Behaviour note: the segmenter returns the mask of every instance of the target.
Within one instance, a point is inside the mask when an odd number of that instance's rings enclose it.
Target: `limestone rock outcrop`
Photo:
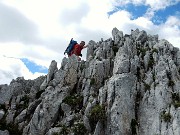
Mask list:
[[[40,77],[34,80],[26,80],[22,77],[20,77],[10,83],[10,85],[0,85],[0,134],[35,135],[53,135],[57,134],[76,135],[82,135],[86,134],[93,135],[180,135],[180,51],[165,39],[159,40],[157,35],[149,35],[146,31],[137,29],[131,31],[130,35],[124,34],[115,27],[112,31],[112,37],[106,40],[102,40],[98,42],[91,40],[88,45],[86,61],[78,61],[77,57],[73,55],[69,58],[63,58],[60,69],[57,67],[57,63],[54,59],[49,66],[48,75]]]

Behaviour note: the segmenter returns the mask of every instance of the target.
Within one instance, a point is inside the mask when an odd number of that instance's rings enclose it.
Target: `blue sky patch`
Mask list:
[[[152,19],[151,19],[154,24],[158,25],[162,23],[165,23],[168,17],[172,15],[173,16],[177,16],[177,18],[180,13],[180,2],[175,5],[169,6],[164,9],[163,9],[156,11]],[[125,10],[131,13],[132,14],[132,18],[131,19],[133,20],[138,18],[139,17],[144,16],[147,11],[150,7],[145,5],[135,5],[131,3],[121,6],[117,6],[111,11],[107,13],[109,16],[121,10]]]
[[[26,58],[22,58],[20,59],[32,73],[38,72],[43,73],[48,73],[48,69],[45,67],[38,65],[35,63]]]
[[[173,6],[166,7],[166,9],[164,9],[157,11],[152,19],[153,23],[158,24],[156,25],[166,22],[167,18],[170,16],[176,16],[180,13],[177,12],[180,12],[180,2],[175,5],[171,5]]]
[[[130,19],[137,19],[139,17],[143,16],[146,12],[149,7],[150,6],[140,5],[135,5],[131,3],[128,4],[123,6],[116,6],[115,9],[109,12],[108,13],[109,16],[121,10],[125,10],[131,13],[132,14],[132,18]]]

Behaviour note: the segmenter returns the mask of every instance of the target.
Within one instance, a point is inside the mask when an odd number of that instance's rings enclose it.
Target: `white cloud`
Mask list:
[[[24,77],[26,79],[34,79],[41,75],[46,75],[42,73],[36,73],[32,74],[20,59],[14,58],[9,58],[2,56],[0,56],[0,64],[1,62],[0,71],[0,75],[1,73],[0,80],[0,84],[9,84],[11,80],[16,78],[19,77]]]
[[[180,26],[180,19],[174,16],[169,16],[165,24],[165,25],[173,27],[177,27]]]
[[[158,31],[162,38],[166,39],[172,44],[175,46],[180,48],[180,43],[179,45],[180,41],[180,19],[178,19],[178,18],[174,16],[170,16],[164,24],[163,24],[159,27],[159,31]]]
[[[150,34],[159,34],[160,38],[166,38],[177,47],[179,45],[180,29],[179,31],[180,21],[176,16],[169,17],[165,24],[158,25],[154,25],[151,19],[155,11],[174,4],[180,0],[164,0],[163,2],[160,0],[153,1],[149,0],[126,0],[128,1],[120,0],[115,1],[113,0],[78,0],[75,2],[71,0],[27,0],[23,1],[15,0],[1,0],[0,5],[0,21],[0,27],[2,30],[0,33],[0,56],[4,55],[9,57],[22,58],[26,58],[38,64],[48,68],[51,60],[56,60],[59,66],[64,55],[63,53],[72,37],[79,42],[84,39],[87,44],[89,40],[93,40],[98,41],[102,38],[106,39],[111,37],[111,30],[115,27],[127,34],[133,29],[139,28],[141,30],[146,30]],[[24,74],[28,77],[36,76],[31,73],[19,59],[8,59],[4,57],[1,57],[1,61],[7,61],[2,64],[5,67],[0,69],[3,74],[3,78],[8,78],[10,79],[15,76],[21,76]],[[131,21],[132,15],[128,12],[123,10],[115,13],[110,16],[106,13],[113,10],[115,6],[126,4],[131,2],[136,5],[141,5],[143,4],[150,7],[145,15]],[[16,72],[14,67],[18,67],[21,72],[17,73]],[[83,59],[85,59],[85,54],[86,50],[83,50]],[[9,60],[11,64],[7,64]],[[10,69],[6,68],[10,66]]]
[[[156,28],[156,27],[148,18],[142,17],[140,17],[132,21],[134,23],[138,26],[144,28],[142,29],[150,30]]]
[[[180,0],[162,0],[164,1],[160,0],[147,0],[144,2],[148,5],[150,5],[150,7],[154,10],[165,9],[166,7],[174,5],[178,3],[179,1],[180,3]]]
[[[160,0],[116,0],[114,1],[112,0],[113,4],[115,7],[119,6],[123,6],[131,3],[135,5],[144,5],[149,7],[145,15],[143,15],[147,18],[150,18],[151,19],[154,15],[155,12],[159,10],[163,10],[170,6],[175,5],[179,2],[180,2],[180,0],[162,0],[164,1]]]
[[[160,0],[116,0],[114,1],[112,0],[112,2],[114,6],[118,6],[125,5],[131,3],[135,5],[144,5],[149,6],[154,10],[164,9],[169,6],[177,4],[179,1],[180,3],[180,0],[162,0],[164,1]]]
[[[0,25],[0,30],[1,28],[0,35],[0,41],[2,42],[19,41],[27,43],[38,42],[36,37],[37,33],[37,28],[35,24],[29,20],[21,13],[16,9],[11,7],[9,7],[1,3],[0,4],[0,20],[1,18]]]
[[[168,7],[176,4],[179,2],[180,2],[180,0],[162,0],[164,1],[160,0],[154,0],[156,1],[150,0],[146,0],[145,3],[147,5],[151,7],[147,10],[147,11],[145,15],[147,17],[151,19],[154,15],[156,11],[160,10],[164,10]]]

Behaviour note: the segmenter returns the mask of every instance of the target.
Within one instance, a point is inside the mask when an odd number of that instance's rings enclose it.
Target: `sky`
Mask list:
[[[90,40],[99,41],[103,38],[104,40],[112,37],[111,33],[113,28],[116,27],[125,34],[130,34],[131,29],[145,30],[149,34],[154,35],[158,34],[160,39],[165,39],[175,46],[180,48],[180,0],[0,0],[0,84],[9,84],[11,80],[19,77],[23,77],[26,79],[34,79],[42,75],[46,75],[51,61],[54,60],[58,62],[58,68],[60,68],[61,62],[64,57],[64,51],[69,43],[70,39],[73,38],[79,43],[83,39],[87,45]],[[83,49],[83,59],[86,60],[86,49]]]

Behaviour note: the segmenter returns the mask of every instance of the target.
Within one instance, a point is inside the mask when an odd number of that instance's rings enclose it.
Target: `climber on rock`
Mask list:
[[[81,41],[81,43],[79,44],[75,41],[72,39],[71,39],[70,43],[66,50],[64,54],[67,53],[69,58],[71,56],[74,54],[78,57],[78,61],[82,60],[81,59],[79,56],[83,57],[82,56],[81,51],[83,51],[81,50],[87,47],[87,45],[85,45],[85,41]],[[69,50],[68,50],[68,47],[73,49]]]

